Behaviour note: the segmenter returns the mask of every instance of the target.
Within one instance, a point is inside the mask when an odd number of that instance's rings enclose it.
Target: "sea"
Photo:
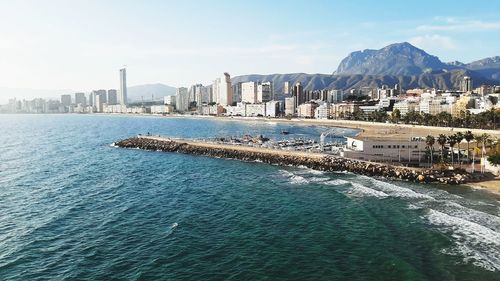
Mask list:
[[[326,127],[273,122],[222,120],[215,118],[183,118],[146,116],[61,114],[57,115],[0,115],[0,280],[500,280],[500,201],[490,193],[462,186],[427,185],[362,176],[345,172],[323,172],[301,167],[286,167],[225,159],[114,147],[113,142],[139,134],[150,134],[197,139],[249,135],[261,135],[277,140],[289,138],[318,139]],[[356,135],[357,130],[336,128],[334,138]]]

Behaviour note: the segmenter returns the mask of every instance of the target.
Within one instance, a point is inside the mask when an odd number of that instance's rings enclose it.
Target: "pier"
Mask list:
[[[173,152],[219,158],[234,159],[245,161],[257,161],[273,165],[288,166],[302,166],[317,170],[334,172],[345,171],[367,176],[380,177],[391,179],[425,183],[462,184],[469,182],[473,179],[469,173],[446,170],[434,170],[403,167],[352,159],[320,153],[307,152],[303,151],[285,150],[210,142],[197,140],[177,139],[165,137],[153,136],[137,136],[116,142],[114,145],[123,148],[135,148],[153,151]]]

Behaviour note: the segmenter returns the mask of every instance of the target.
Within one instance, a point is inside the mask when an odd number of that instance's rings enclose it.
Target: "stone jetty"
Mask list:
[[[392,179],[424,183],[461,184],[467,183],[471,179],[470,175],[464,172],[459,172],[447,170],[414,169],[345,158],[318,153],[314,153],[298,151],[292,151],[214,143],[200,141],[173,139],[160,137],[146,136],[138,136],[116,142],[115,146],[126,148],[135,148],[154,151],[173,152],[221,158],[236,159],[244,161],[257,161],[274,165],[289,166],[303,166],[314,169],[324,171],[346,171],[362,175]]]

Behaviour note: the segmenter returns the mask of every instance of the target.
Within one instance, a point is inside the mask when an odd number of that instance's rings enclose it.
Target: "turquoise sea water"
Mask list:
[[[298,125],[149,117],[57,115],[0,115],[0,280],[500,280],[500,203],[488,193],[461,187],[444,187],[385,181],[346,173],[325,173],[303,168],[284,167],[187,155],[115,148],[110,145],[114,141],[145,132],[182,137],[203,137],[254,134],[282,138],[281,130],[291,131],[290,137],[317,137],[326,128]],[[338,135],[354,135],[354,131],[339,128]]]

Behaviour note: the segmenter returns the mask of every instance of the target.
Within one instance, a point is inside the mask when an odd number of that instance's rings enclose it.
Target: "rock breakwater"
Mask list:
[[[137,148],[147,150],[169,152],[174,152],[220,158],[238,159],[244,161],[259,161],[265,163],[284,166],[304,166],[313,169],[324,171],[346,171],[362,175],[425,183],[462,184],[467,183],[471,178],[469,174],[446,170],[446,171],[413,169],[404,167],[400,167],[345,158],[314,153],[307,153],[295,151],[288,151],[258,148],[193,141],[153,137],[134,137],[116,142],[115,145],[124,148]]]

